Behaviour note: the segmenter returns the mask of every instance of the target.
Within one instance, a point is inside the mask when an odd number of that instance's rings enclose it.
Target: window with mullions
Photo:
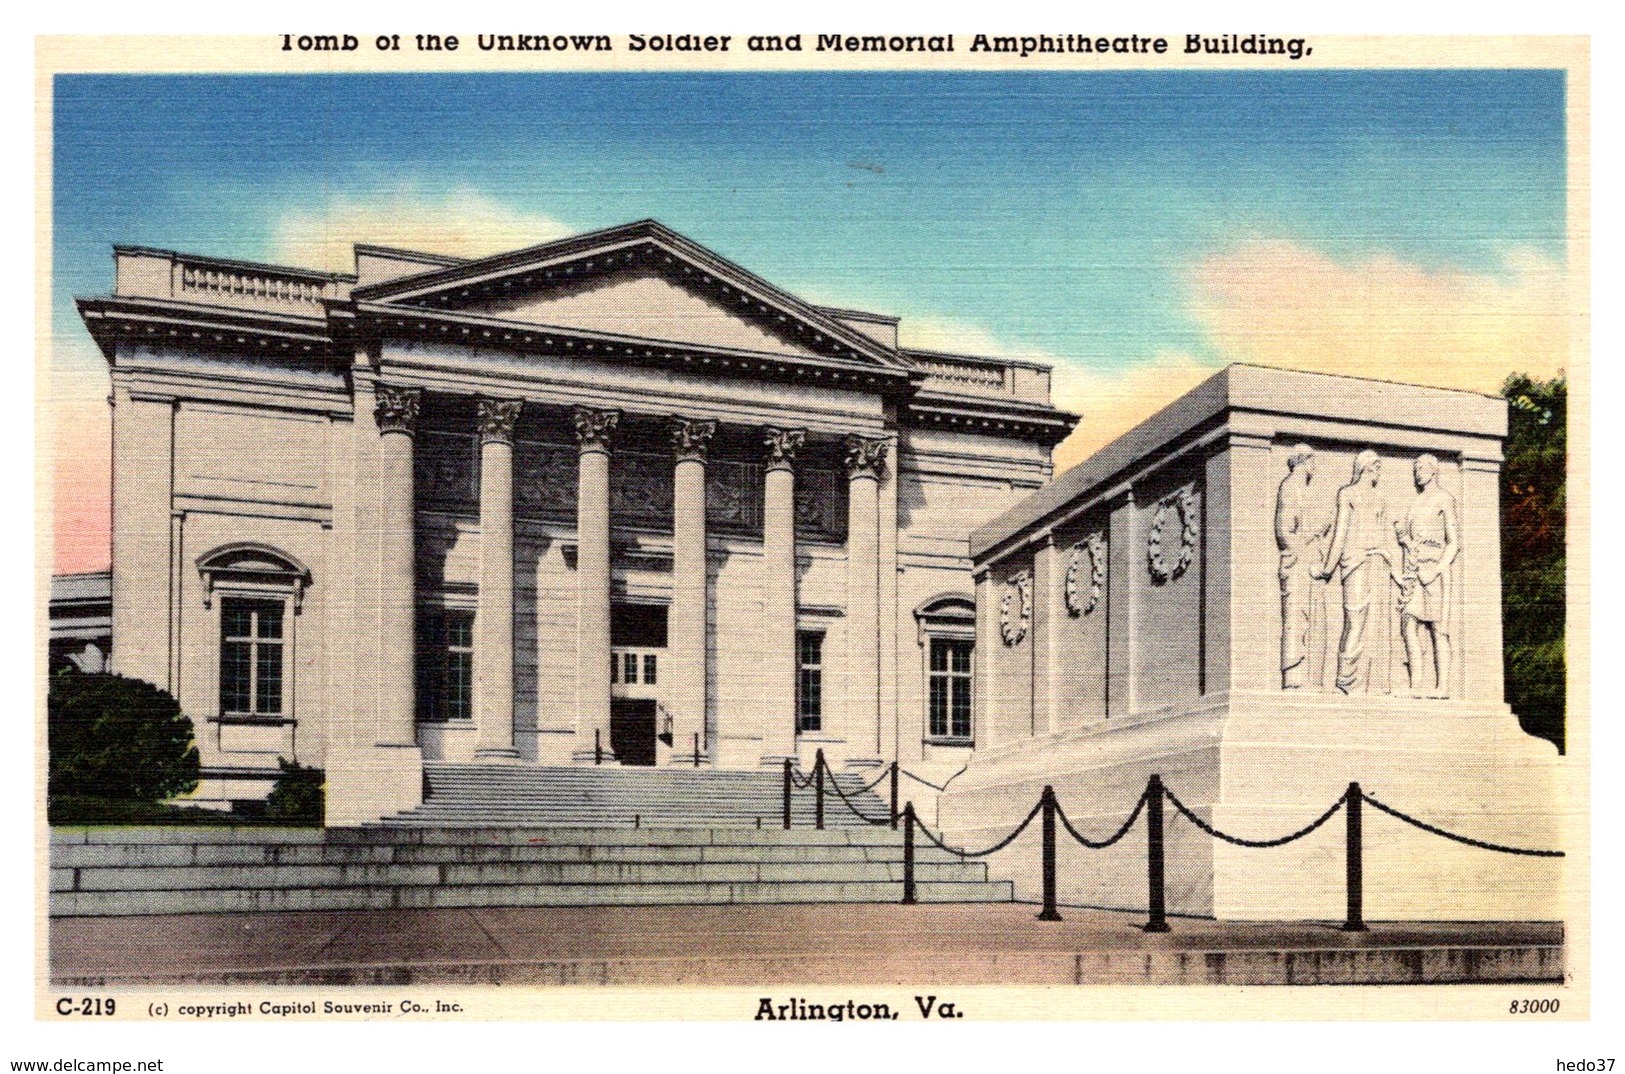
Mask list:
[[[973,640],[934,637],[930,639],[929,666],[929,735],[934,738],[971,739],[971,704]]]
[[[822,700],[822,644],[825,636],[821,632],[803,631],[797,633],[797,732],[816,732],[821,730]]]
[[[421,614],[419,618],[416,663],[418,695],[418,719],[426,721],[466,720],[472,717],[474,614],[467,610],[441,609]]]
[[[242,717],[279,716],[283,710],[284,634],[285,604],[279,601],[226,598],[221,605],[220,692],[221,715]]]

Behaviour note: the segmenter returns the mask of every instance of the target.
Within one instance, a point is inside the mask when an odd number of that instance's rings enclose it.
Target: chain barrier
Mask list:
[[[967,851],[950,847],[940,839],[922,822],[916,818],[914,823],[927,839],[942,849],[961,858],[978,858],[990,855],[1006,847],[1021,835],[1043,808],[1044,803],[1042,799],[1033,808],[1020,825],[1001,841],[985,849],[978,851]]]
[[[1323,825],[1345,806],[1347,799],[1342,796],[1318,818],[1299,830],[1279,838],[1262,840],[1248,839],[1224,833],[1201,819],[1164,785],[1163,794],[1167,799],[1186,819],[1211,836],[1233,845],[1255,848],[1269,848],[1285,845],[1310,834]]]
[[[881,783],[890,777],[890,773],[889,768],[882,770],[881,775],[872,782],[850,793],[861,794],[871,791]],[[835,773],[831,769],[830,774],[832,782],[836,779]]]
[[[1457,834],[1428,823],[1385,804],[1366,793],[1361,792],[1363,800],[1383,812],[1425,831],[1462,844],[1491,851],[1516,855],[1543,857],[1564,857],[1566,852],[1555,850],[1544,850],[1513,847],[1481,840]]]
[[[1133,827],[1141,814],[1146,809],[1147,797],[1143,792],[1129,817],[1114,834],[1102,841],[1094,841],[1085,836],[1075,828],[1057,801],[1055,808],[1058,816],[1067,832],[1080,844],[1091,849],[1105,849],[1120,841]]]
[[[967,769],[963,767],[940,786],[905,769],[899,768],[899,773],[935,791],[944,792],[948,789],[946,784],[950,783]]]
[[[869,824],[879,826],[891,826],[891,816],[878,819],[869,816],[858,809],[847,796],[846,792],[842,790],[837,780],[831,772],[831,777],[828,781],[828,785],[833,786],[838,797],[855,816]],[[863,793],[875,786],[881,781],[877,781],[864,790],[853,793]],[[889,772],[881,778],[886,778]]]

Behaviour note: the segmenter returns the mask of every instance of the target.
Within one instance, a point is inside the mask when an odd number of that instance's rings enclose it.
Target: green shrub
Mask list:
[[[265,817],[267,821],[275,823],[322,825],[324,818],[324,773],[322,769],[307,767],[278,758],[282,773],[267,799]]]
[[[110,674],[89,674],[68,669],[51,677],[48,700],[48,798],[54,800],[70,797],[153,803],[194,790],[199,779],[199,757],[191,721],[181,713],[178,702],[167,692],[147,682]]]

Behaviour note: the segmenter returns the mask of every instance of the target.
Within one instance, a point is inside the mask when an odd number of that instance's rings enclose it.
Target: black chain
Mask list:
[[[925,779],[905,769],[898,768],[901,774],[923,785],[939,792],[945,792],[947,789],[947,784],[939,785]],[[949,778],[947,782],[951,782],[966,770],[962,767],[959,771]]]
[[[816,771],[816,766],[813,774],[808,774],[804,780],[800,779],[796,774],[796,770],[794,767],[791,772],[791,778],[793,786],[797,789],[805,789],[811,787],[815,781]]]
[[[1548,857],[1564,857],[1566,852],[1555,850],[1540,850],[1514,847],[1492,843],[1460,835],[1435,826],[1388,806],[1362,791],[1361,796],[1366,802],[1384,812],[1418,828],[1451,840],[1473,847],[1504,853],[1527,856]]]
[[[889,768],[883,769],[881,775],[871,783],[853,792],[855,794],[860,794],[869,792],[890,776]],[[831,780],[835,780],[835,774],[830,771]]]
[[[1094,841],[1083,835],[1074,827],[1057,801],[1055,806],[1056,812],[1065,828],[1075,840],[1087,848],[1096,849],[1108,848],[1123,838],[1131,829],[1144,809],[1148,799],[1146,794],[1142,793],[1133,811],[1120,828],[1112,835],[1103,841]]]
[[[1040,799],[1020,825],[1006,837],[995,845],[979,851],[965,851],[948,846],[916,818],[914,823],[927,839],[943,850],[962,858],[976,858],[990,855],[1009,845],[1027,828],[1042,809],[1042,799]]]
[[[878,819],[873,818],[860,811],[849,799],[832,774],[827,784],[833,786],[839,798],[854,815],[872,825],[884,825],[889,826],[891,822],[889,812],[886,818]]]
[[[1172,791],[1164,787],[1165,796],[1188,820],[1210,835],[1225,842],[1244,847],[1265,848],[1281,846],[1307,836],[1331,819],[1346,803],[1346,798],[1341,797],[1317,819],[1306,826],[1288,835],[1276,839],[1260,840],[1247,839],[1223,833],[1202,820],[1179,800]]]

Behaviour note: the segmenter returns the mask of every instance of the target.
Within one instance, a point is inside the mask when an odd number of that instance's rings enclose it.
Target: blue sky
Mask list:
[[[1063,465],[1152,405],[1147,391],[1176,390],[1232,359],[1381,373],[1427,349],[1427,375],[1400,377],[1494,390],[1503,353],[1545,372],[1567,349],[1526,328],[1554,316],[1566,260],[1564,74],[1556,71],[1301,71],[1280,72],[796,73],[57,77],[54,88],[54,388],[60,397],[105,395],[101,365],[74,313],[70,296],[108,292],[115,241],[257,260],[310,259],[312,237],[404,244],[472,222],[456,253],[488,252],[651,216],[811,301],[896,313],[914,345],[1035,357],[1057,364],[1057,401],[1086,413],[1085,430],[1060,455]],[[1392,354],[1355,354],[1339,341],[1360,326],[1406,322],[1421,332]]]
[[[72,323],[67,293],[106,291],[113,240],[259,259],[274,255],[276,218],[340,195],[366,199],[407,187],[423,198],[465,189],[583,230],[651,215],[783,285],[833,301],[972,322],[1002,341],[1100,367],[1135,361],[1172,347],[1211,353],[1183,309],[1179,268],[1250,235],[1285,236],[1347,259],[1385,251],[1422,266],[1495,272],[1509,246],[1561,259],[1565,234],[1563,84],[1559,72],[1397,71],[1340,73],[792,74],[60,78],[57,83],[55,235],[59,317]]]

